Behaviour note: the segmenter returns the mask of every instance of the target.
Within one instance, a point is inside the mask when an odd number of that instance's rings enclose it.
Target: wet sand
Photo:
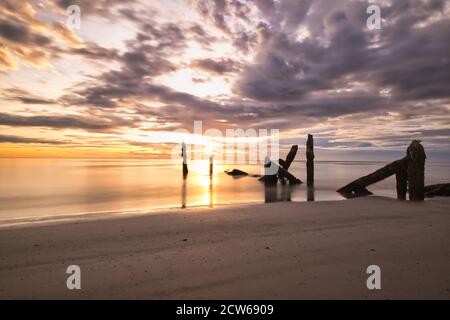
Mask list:
[[[311,299],[370,299],[425,298],[450,299],[450,199],[437,198],[421,203],[402,202],[380,197],[368,197],[354,200],[304,203],[281,203],[221,206],[216,208],[195,208],[164,211],[147,215],[96,217],[82,220],[49,222],[0,228],[0,299],[29,299],[98,299],[102,298],[149,299],[228,299]],[[381,268],[381,290],[368,290],[366,286],[366,267],[376,264]],[[81,290],[68,290],[66,286],[66,267],[74,264],[81,268]]]

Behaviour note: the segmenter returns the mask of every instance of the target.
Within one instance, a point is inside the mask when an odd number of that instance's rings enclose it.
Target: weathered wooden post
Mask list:
[[[186,145],[183,141],[182,146],[182,154],[181,154],[183,158],[183,175],[187,175],[188,172],[187,159]]]
[[[413,140],[410,145],[407,149],[407,154],[409,159],[407,171],[408,184],[409,198],[412,201],[424,201],[424,175],[425,163],[426,155],[423,146],[420,144],[421,140]]]
[[[306,152],[307,164],[306,162],[307,170],[307,185],[311,187],[314,183],[314,142],[312,134],[308,134],[308,138],[306,144]]]
[[[400,164],[396,173],[396,181],[397,199],[402,200],[406,200],[407,188],[407,164]]]
[[[213,158],[211,155],[209,158],[209,172],[210,178],[213,174]]]

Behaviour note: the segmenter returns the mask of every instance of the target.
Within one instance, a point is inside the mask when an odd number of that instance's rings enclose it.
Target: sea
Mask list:
[[[315,187],[306,187],[306,165],[304,161],[294,161],[289,171],[302,180],[303,184],[292,186],[279,183],[276,187],[268,188],[254,176],[262,173],[260,165],[234,165],[215,164],[210,176],[208,161],[197,161],[189,164],[189,173],[183,177],[181,165],[165,159],[7,159],[0,159],[0,223],[6,223],[13,220],[33,220],[94,214],[100,215],[111,213],[144,213],[166,208],[212,207],[228,204],[263,203],[281,201],[291,202],[345,200],[336,190],[340,187],[387,164],[387,162],[369,161],[315,161]],[[450,182],[450,163],[426,162],[426,184]],[[395,177],[391,177],[367,188],[376,195],[396,198]],[[236,177],[227,175],[224,171],[235,168],[248,172],[250,176]]]

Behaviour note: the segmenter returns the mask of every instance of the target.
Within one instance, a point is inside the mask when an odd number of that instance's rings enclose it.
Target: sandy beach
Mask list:
[[[282,203],[222,206],[214,208],[196,208],[163,211],[156,214],[132,216],[116,216],[100,219],[52,222],[0,228],[0,299],[46,299],[50,298],[79,299],[123,298],[128,299],[285,299],[312,298],[325,299],[342,298],[347,299],[450,298],[450,199],[437,198],[421,203],[402,202],[391,199],[373,196],[351,200],[305,203]],[[381,267],[381,290],[368,290],[366,286],[366,267],[374,264]],[[66,286],[66,267],[74,264],[81,268],[81,290],[68,290]]]

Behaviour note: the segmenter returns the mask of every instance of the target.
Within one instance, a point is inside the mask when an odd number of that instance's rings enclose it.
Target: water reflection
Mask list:
[[[186,185],[187,173],[183,173],[182,192],[181,190],[182,200],[182,204],[181,208],[186,208]]]
[[[292,193],[295,189],[297,187],[296,185],[292,185],[285,183],[278,184],[264,183],[264,185],[265,203],[278,202],[291,202],[292,200]]]
[[[214,205],[213,196],[213,176],[211,173],[210,177],[209,192],[209,207],[211,207],[211,209]]]
[[[37,159],[0,159],[0,220],[31,217],[35,218],[73,214],[146,210],[164,208],[200,206],[214,206],[218,204],[281,201],[323,201],[345,199],[336,190],[351,181],[379,168],[382,163],[315,162],[316,173],[314,189],[308,189],[306,183],[295,187],[278,183],[278,191],[272,187],[267,189],[256,177],[249,176],[237,178],[229,176],[223,172],[230,166],[215,162],[211,182],[208,159],[189,163],[189,174],[183,177],[181,163],[173,164],[165,159],[157,160],[119,160]],[[426,184],[434,184],[450,179],[450,164],[427,164]],[[395,176],[370,186],[370,191],[377,195],[395,197],[396,191]],[[304,161],[294,161],[289,169],[299,178],[305,178],[306,166]],[[243,165],[238,168],[253,175],[260,173],[260,166]]]

